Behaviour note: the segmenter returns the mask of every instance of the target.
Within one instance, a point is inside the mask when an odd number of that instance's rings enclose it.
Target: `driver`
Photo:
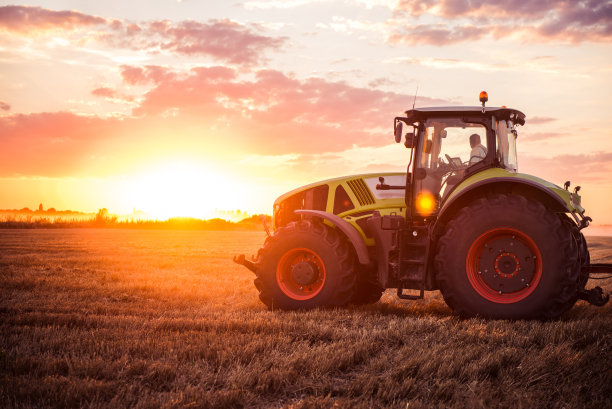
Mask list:
[[[481,161],[486,157],[487,153],[487,148],[481,144],[480,135],[475,133],[470,135],[469,139],[471,148],[469,164],[470,165],[474,164]]]

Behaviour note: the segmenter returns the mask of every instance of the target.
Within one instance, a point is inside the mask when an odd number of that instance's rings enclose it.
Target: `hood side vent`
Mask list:
[[[349,180],[347,183],[357,198],[361,206],[370,205],[375,204],[375,200],[373,196],[365,183],[362,179],[355,179],[353,180]]]

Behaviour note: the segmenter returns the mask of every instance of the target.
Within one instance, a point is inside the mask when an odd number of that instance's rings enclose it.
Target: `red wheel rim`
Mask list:
[[[276,274],[276,279],[279,287],[284,294],[293,299],[298,300],[307,300],[316,296],[322,289],[325,283],[326,277],[326,272],[324,264],[318,254],[309,249],[303,248],[296,248],[288,251],[282,256],[277,265]]]
[[[466,271],[468,279],[473,289],[482,297],[492,302],[500,304],[508,304],[515,303],[524,299],[536,289],[542,277],[542,256],[535,242],[528,235],[511,228],[503,227],[489,230],[478,237],[469,248],[466,260]]]

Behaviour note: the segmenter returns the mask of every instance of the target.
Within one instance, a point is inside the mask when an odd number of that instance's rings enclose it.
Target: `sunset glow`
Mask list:
[[[136,174],[126,180],[123,185],[122,199],[120,204],[122,208],[147,209],[147,213],[158,219],[166,219],[172,217],[186,217],[209,218],[215,217],[215,209],[232,209],[236,203],[244,203],[245,206],[250,207],[248,202],[240,195],[240,184],[221,173],[197,163],[187,163],[175,162],[144,169],[141,174]]]
[[[504,105],[524,111],[528,117],[518,139],[519,170],[561,185],[567,180],[582,187],[583,203],[596,225],[612,224],[612,123],[607,107],[612,84],[612,28],[608,1],[572,2],[499,1],[475,2],[443,0],[436,2],[418,0],[276,1],[197,2],[176,0],[83,2],[53,1],[15,1],[0,8],[0,209],[36,208],[41,202],[47,207],[93,212],[103,207],[116,214],[146,213],[161,219],[178,216],[215,217],[215,210],[241,210],[250,213],[270,213],[274,198],[290,189],[325,178],[357,173],[406,171],[406,149],[393,143],[392,119],[412,106],[477,105],[479,91],[488,90],[490,107]]]

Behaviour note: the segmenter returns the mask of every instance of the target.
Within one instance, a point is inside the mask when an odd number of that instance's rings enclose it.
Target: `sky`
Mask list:
[[[526,125],[518,130],[519,172],[534,174],[561,186],[567,180],[582,186],[583,204],[596,224],[612,224],[612,117],[609,106],[612,87],[612,1],[498,0],[249,0],[219,1],[173,0],[96,0],[0,1],[0,209],[49,207],[94,212],[103,207],[121,215],[140,209],[161,218],[176,216],[211,217],[216,209],[241,209],[250,213],[270,213],[274,198],[289,190],[321,179],[359,173],[406,170],[408,151],[393,141],[392,119],[411,107],[418,87],[416,106],[477,105],[480,90],[489,92],[489,106],[508,106],[526,113]]]

